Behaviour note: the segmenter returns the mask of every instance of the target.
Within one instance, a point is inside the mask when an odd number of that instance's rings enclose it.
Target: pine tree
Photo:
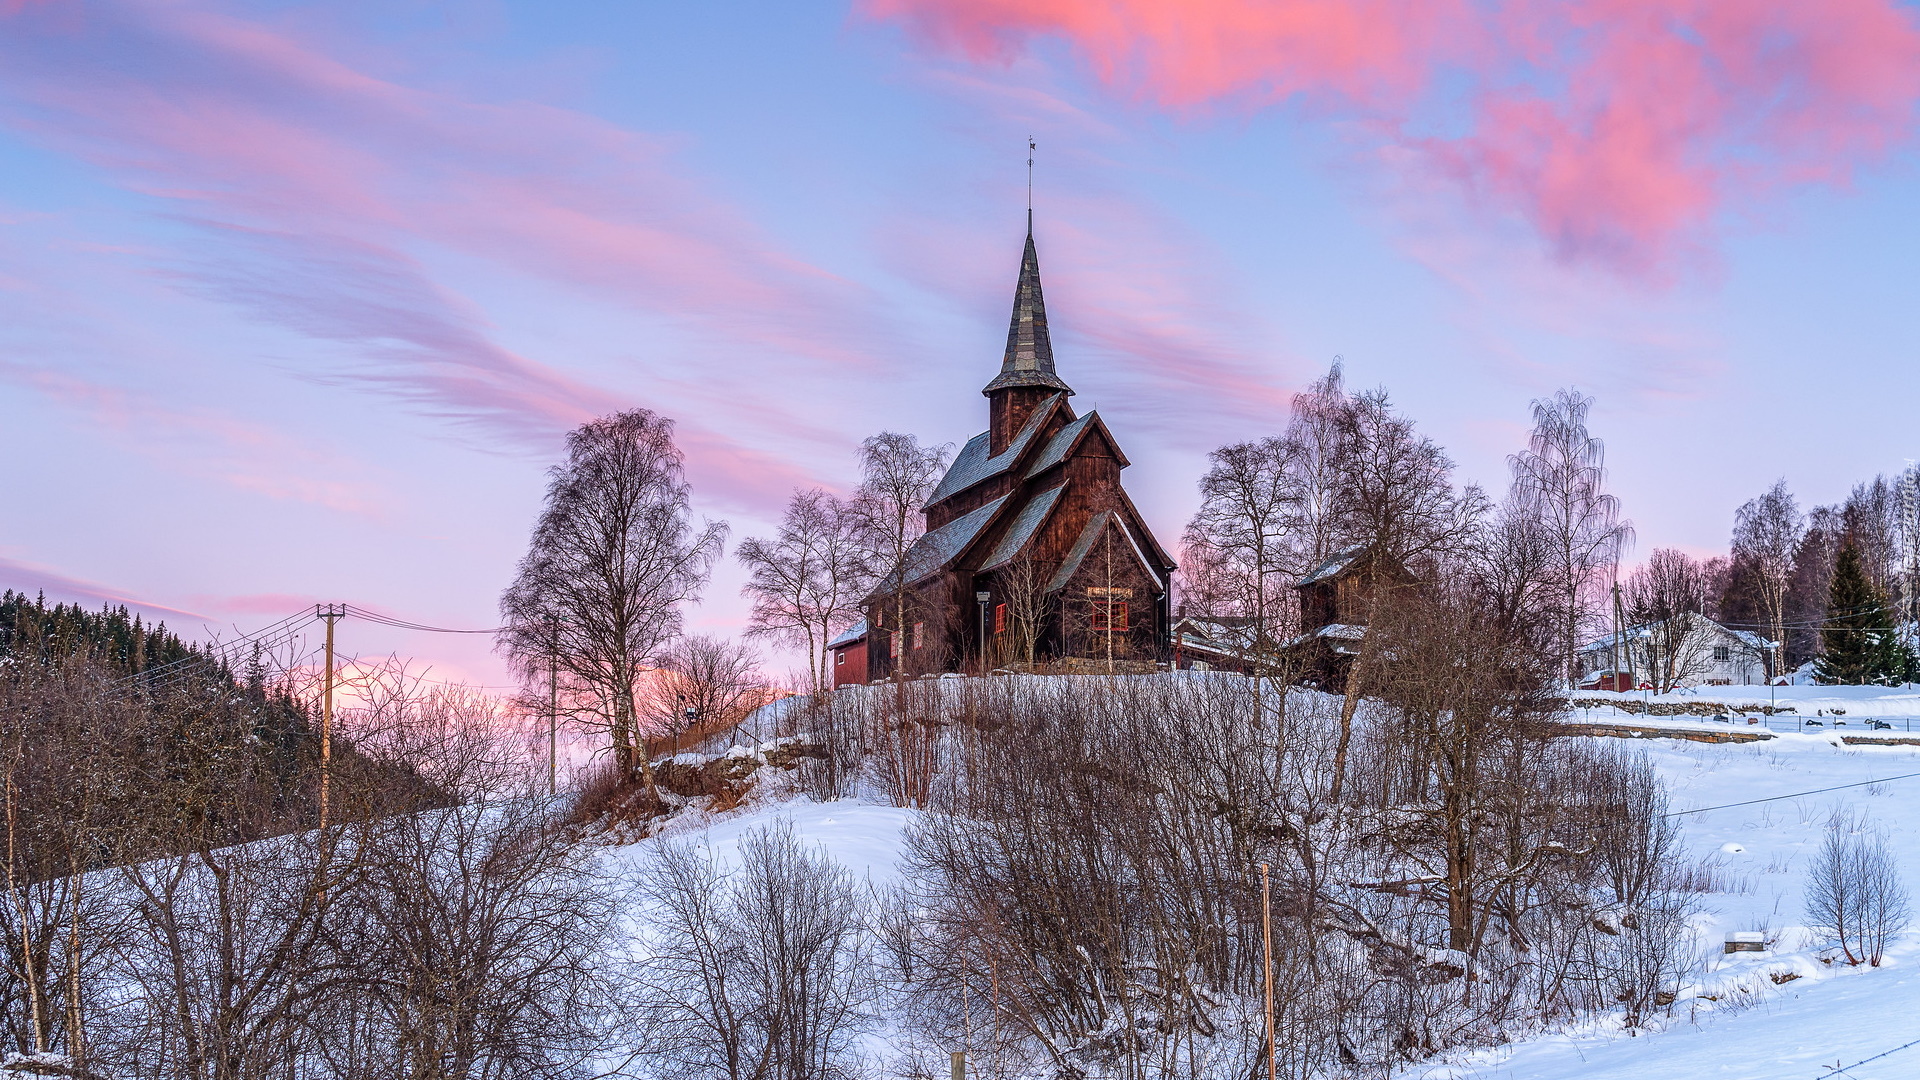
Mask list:
[[[1843,540],[1836,558],[1822,638],[1823,651],[1816,663],[1816,677],[1825,684],[1867,684],[1901,680],[1907,671],[1906,649],[1889,628],[1891,617],[1885,602],[1866,576],[1855,541],[1849,536]]]

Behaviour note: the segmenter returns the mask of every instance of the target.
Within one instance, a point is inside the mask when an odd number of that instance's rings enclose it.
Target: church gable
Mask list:
[[[990,454],[991,432],[984,432],[971,439],[955,458],[926,505],[929,528],[937,528],[992,499],[1006,495],[1027,471],[1022,463],[1040,447],[1049,445],[1057,432],[1071,421],[1071,410],[1065,406],[1064,395],[1055,394],[1037,409],[1007,448],[998,455]]]

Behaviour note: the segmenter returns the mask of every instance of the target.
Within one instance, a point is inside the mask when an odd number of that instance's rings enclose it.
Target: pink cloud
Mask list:
[[[190,259],[158,260],[181,286],[313,339],[341,345],[346,360],[306,376],[371,389],[426,413],[477,426],[517,448],[554,449],[562,430],[583,418],[633,403],[682,414],[688,401],[660,400],[696,368],[725,383],[742,411],[798,412],[778,388],[809,374],[881,369],[882,359],[911,354],[871,310],[880,306],[865,288],[789,254],[678,170],[669,143],[577,112],[531,103],[482,103],[373,77],[276,28],[182,4],[107,3],[8,7],[0,24],[0,120],[108,170],[127,187],[175,204],[201,232]],[[648,320],[691,342],[636,365],[633,391],[570,376],[556,363],[500,346],[482,310],[437,278],[427,264],[478,260],[557,286],[607,307]],[[734,504],[761,503],[775,485],[805,480],[802,469],[775,467],[753,448],[764,428],[686,431],[689,438],[738,460],[695,464],[726,487],[713,493]]]
[[[1423,0],[863,0],[866,15],[903,22],[924,41],[976,61],[1004,61],[1049,39],[1065,40],[1100,83],[1137,101],[1187,115],[1217,109],[1245,111],[1298,101],[1323,114],[1353,120],[1419,170],[1444,176],[1487,210],[1520,215],[1563,258],[1631,270],[1655,269],[1731,205],[1787,184],[1839,184],[1910,137],[1920,90],[1920,30],[1910,12],[1888,0]]]

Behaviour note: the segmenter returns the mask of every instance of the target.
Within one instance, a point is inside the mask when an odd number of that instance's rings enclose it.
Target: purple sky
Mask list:
[[[1038,139],[1037,234],[1060,370],[1129,451],[1128,485],[1166,543],[1178,540],[1208,448],[1283,427],[1288,395],[1340,355],[1354,384],[1382,385],[1480,481],[1498,489],[1534,398],[1571,383],[1599,397],[1594,420],[1642,546],[1723,547],[1734,507],[1781,475],[1809,503],[1915,456],[1915,101],[1920,98],[1920,19],[1892,1],[1487,0],[873,0],[864,4],[0,2],[0,585],[138,604],[184,631],[264,625],[315,601],[348,601],[440,626],[489,627],[568,426],[596,413],[641,404],[678,419],[701,511],[759,536],[795,484],[847,487],[858,439],[886,427],[957,444],[982,427],[1020,253],[1027,136]],[[342,625],[345,648],[430,658],[440,676],[506,681],[484,641]],[[745,611],[729,561],[690,624],[733,634]]]

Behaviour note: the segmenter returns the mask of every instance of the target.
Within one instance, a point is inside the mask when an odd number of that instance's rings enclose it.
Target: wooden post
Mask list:
[[[1275,1080],[1277,1068],[1276,1061],[1276,1036],[1275,1029],[1270,908],[1269,864],[1263,862],[1260,867],[1262,884],[1263,943],[1265,986],[1265,1008],[1267,1035],[1267,1058],[1269,1080]]]
[[[966,1051],[953,1051],[950,1055],[950,1080],[966,1080]]]
[[[549,680],[549,796],[557,793],[557,682],[558,618],[550,615],[547,619],[550,631]]]
[[[330,744],[335,676],[335,622],[346,614],[344,605],[316,605],[316,615],[326,621],[325,660],[320,747],[321,766],[319,789],[320,828],[325,829],[329,820],[330,778]]]

